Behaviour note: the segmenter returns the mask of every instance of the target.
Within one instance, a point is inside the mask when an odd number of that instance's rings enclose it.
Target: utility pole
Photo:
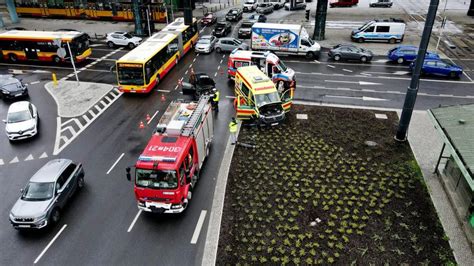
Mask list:
[[[141,20],[140,4],[140,0],[132,0],[132,5],[134,18],[135,30],[135,34],[139,36],[143,35],[143,30]]]
[[[471,0],[469,8],[467,14],[469,16],[474,16],[474,0]]]
[[[184,24],[187,25],[192,25],[193,18],[192,9],[191,0],[183,0],[184,16]]]
[[[316,40],[324,40],[325,38],[325,34],[326,18],[327,12],[328,0],[318,0],[317,4],[316,13],[315,23],[314,32],[313,38]]]
[[[415,67],[413,71],[411,81],[407,91],[401,116],[397,132],[395,138],[398,141],[406,141],[408,129],[411,119],[418,91],[420,74],[424,62],[425,56],[428,46],[439,3],[439,0],[431,0],[426,19],[421,41],[415,63]]]
[[[6,4],[11,20],[13,24],[19,23],[19,19],[16,10],[14,0],[5,0]]]

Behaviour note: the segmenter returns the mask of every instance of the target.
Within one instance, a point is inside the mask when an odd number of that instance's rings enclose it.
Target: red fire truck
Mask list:
[[[209,153],[210,145],[213,138],[213,116],[208,95],[204,95],[196,102],[186,102],[179,100],[171,102],[159,122],[148,144],[136,162],[134,174],[134,191],[139,209],[149,212],[164,213],[181,213],[186,209],[192,197],[193,189],[199,177],[199,173],[205,159]],[[131,180],[131,169],[127,167],[127,179]]]

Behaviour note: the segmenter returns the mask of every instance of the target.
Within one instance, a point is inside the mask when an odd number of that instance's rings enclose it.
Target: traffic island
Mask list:
[[[216,265],[239,264],[380,264],[384,263],[412,265],[422,263],[437,265],[455,263],[452,252],[429,195],[420,170],[408,144],[394,141],[398,117],[395,112],[388,112],[296,105],[288,115],[285,123],[279,127],[261,128],[241,127],[238,142],[256,144],[256,148],[235,147],[228,177],[216,259]]]

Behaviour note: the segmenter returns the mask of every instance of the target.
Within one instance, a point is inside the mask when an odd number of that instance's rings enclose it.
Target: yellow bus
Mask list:
[[[149,93],[179,61],[194,45],[197,41],[198,36],[197,21],[193,18],[193,24],[189,26],[184,24],[183,18],[178,18],[173,22],[122,57],[116,63],[117,73],[117,77],[119,88],[122,92],[137,93]]]
[[[69,42],[71,50],[74,55],[74,61],[79,62],[84,60],[91,55],[92,51],[89,45],[89,38],[85,33],[73,31],[32,31],[12,30],[6,32],[0,33],[0,55],[6,60],[13,62],[32,60],[49,61],[59,63],[70,57],[66,42]],[[65,59],[60,58],[57,54],[58,47],[52,42],[57,39],[61,39],[61,45],[66,51]]]
[[[235,101],[236,115],[238,119],[245,120],[249,120],[259,125],[276,125],[282,122],[285,117],[285,113],[289,111],[291,107],[293,98],[293,88],[289,88],[279,93],[271,79],[256,66],[247,66],[238,68],[235,77],[235,85],[234,90],[236,97]]]

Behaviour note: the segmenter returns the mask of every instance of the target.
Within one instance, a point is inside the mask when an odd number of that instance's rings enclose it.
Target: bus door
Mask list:
[[[24,49],[25,55],[27,59],[31,60],[38,59],[38,56],[36,48],[34,45],[32,45],[29,47],[25,46]]]

